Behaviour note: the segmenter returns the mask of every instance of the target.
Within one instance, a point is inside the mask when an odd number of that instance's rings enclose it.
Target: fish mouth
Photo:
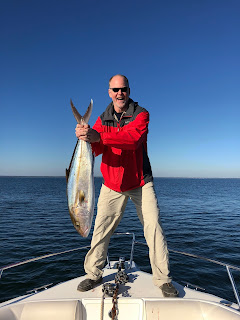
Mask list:
[[[83,237],[87,237],[89,233],[89,227],[87,227],[84,229],[80,228],[80,225],[77,221],[74,225],[75,228],[79,234]]]
[[[83,237],[87,237],[89,233],[90,229],[89,231],[89,226],[85,226],[85,228],[83,228],[83,227],[79,222],[74,220],[73,218],[72,221],[72,222],[77,232]]]

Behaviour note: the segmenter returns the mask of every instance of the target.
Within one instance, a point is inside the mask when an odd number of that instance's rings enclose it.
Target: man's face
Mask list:
[[[108,91],[110,98],[112,99],[115,111],[119,113],[125,111],[127,108],[130,92],[130,89],[127,84],[125,78],[122,77],[117,75],[118,76],[113,77],[110,83],[110,87]],[[122,88],[124,90],[116,90]],[[117,92],[114,92],[114,88],[115,90]]]

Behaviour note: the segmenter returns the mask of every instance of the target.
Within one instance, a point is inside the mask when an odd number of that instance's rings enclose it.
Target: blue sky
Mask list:
[[[76,140],[74,131],[76,123],[71,111],[69,102],[71,98],[80,112],[84,113],[91,99],[94,101],[94,109],[90,122],[91,126],[110,101],[107,91],[109,78],[116,73],[124,74],[130,79],[131,97],[150,112],[150,119],[148,143],[149,153],[154,175],[162,177],[231,177],[240,178],[240,72],[240,0],[223,0],[115,1],[75,1],[71,0],[13,1],[9,0],[0,2],[0,62],[1,66],[0,89],[0,175],[12,175],[63,176],[69,163]],[[96,175],[100,175],[99,169],[100,157],[96,162]]]

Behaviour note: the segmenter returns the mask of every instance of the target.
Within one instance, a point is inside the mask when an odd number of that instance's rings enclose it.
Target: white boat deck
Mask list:
[[[79,277],[57,285],[53,287],[48,289],[32,295],[26,299],[31,301],[46,300],[52,299],[57,300],[62,299],[60,300],[69,299],[75,299],[79,300],[89,298],[102,298],[102,284],[105,283],[114,283],[115,275],[117,271],[116,269],[104,269],[103,282],[91,290],[86,292],[81,292],[77,290],[78,284],[86,277]],[[135,268],[126,271],[129,277],[128,282],[124,285],[120,285],[119,288],[118,297],[121,298],[131,297],[132,298],[143,298],[147,299],[162,298],[167,299],[163,297],[161,289],[155,286],[152,281],[152,275],[141,271]],[[179,297],[184,298],[197,298],[202,299],[206,298],[206,294],[200,291],[193,290],[182,286],[175,282],[173,282],[179,292]],[[219,302],[221,299],[213,295],[208,295],[209,300],[211,297],[211,301]]]
[[[117,269],[108,269],[104,268],[103,282],[91,290],[86,292],[81,292],[76,289],[78,285],[86,276],[76,278],[59,284],[51,288],[29,296],[23,299],[29,301],[50,300],[52,299],[57,300],[74,299],[78,300],[90,298],[102,298],[103,295],[102,290],[102,283],[114,283],[114,281]],[[124,285],[119,285],[118,298],[131,298],[156,299],[162,298],[167,299],[163,297],[161,289],[155,286],[152,281],[152,275],[138,269],[133,262],[133,268],[125,270],[129,277],[128,282]],[[200,299],[215,302],[221,302],[226,303],[222,299],[210,294],[188,288],[181,285],[173,281],[173,283],[179,292],[179,298],[192,299]],[[239,307],[235,304],[231,304],[236,308]]]
[[[152,279],[152,275],[141,271],[133,264],[134,268],[126,270],[130,280],[125,284],[120,284],[118,295],[118,308],[119,312],[117,320],[153,320],[162,319],[177,320],[175,319],[190,320],[240,320],[240,313],[236,310],[239,306],[230,303],[230,308],[225,306],[221,298],[199,291],[184,287],[174,281],[174,284],[179,292],[179,298],[164,298],[160,289],[153,284]],[[94,320],[98,319],[108,320],[112,318],[109,315],[113,305],[111,297],[105,297],[103,307],[102,302],[103,293],[102,290],[102,283],[113,283],[117,269],[104,269],[103,282],[92,290],[85,292],[79,292],[76,286],[86,277],[80,277],[73,279],[37,293],[22,297],[0,304],[0,320],[7,320]]]

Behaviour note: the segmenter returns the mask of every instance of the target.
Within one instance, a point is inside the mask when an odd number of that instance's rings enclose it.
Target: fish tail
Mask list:
[[[73,114],[75,118],[78,123],[87,124],[88,124],[88,122],[90,118],[92,111],[93,104],[93,100],[91,99],[90,103],[84,115],[85,116],[81,116],[81,115],[76,108],[73,103],[71,99],[70,98],[70,102]]]

